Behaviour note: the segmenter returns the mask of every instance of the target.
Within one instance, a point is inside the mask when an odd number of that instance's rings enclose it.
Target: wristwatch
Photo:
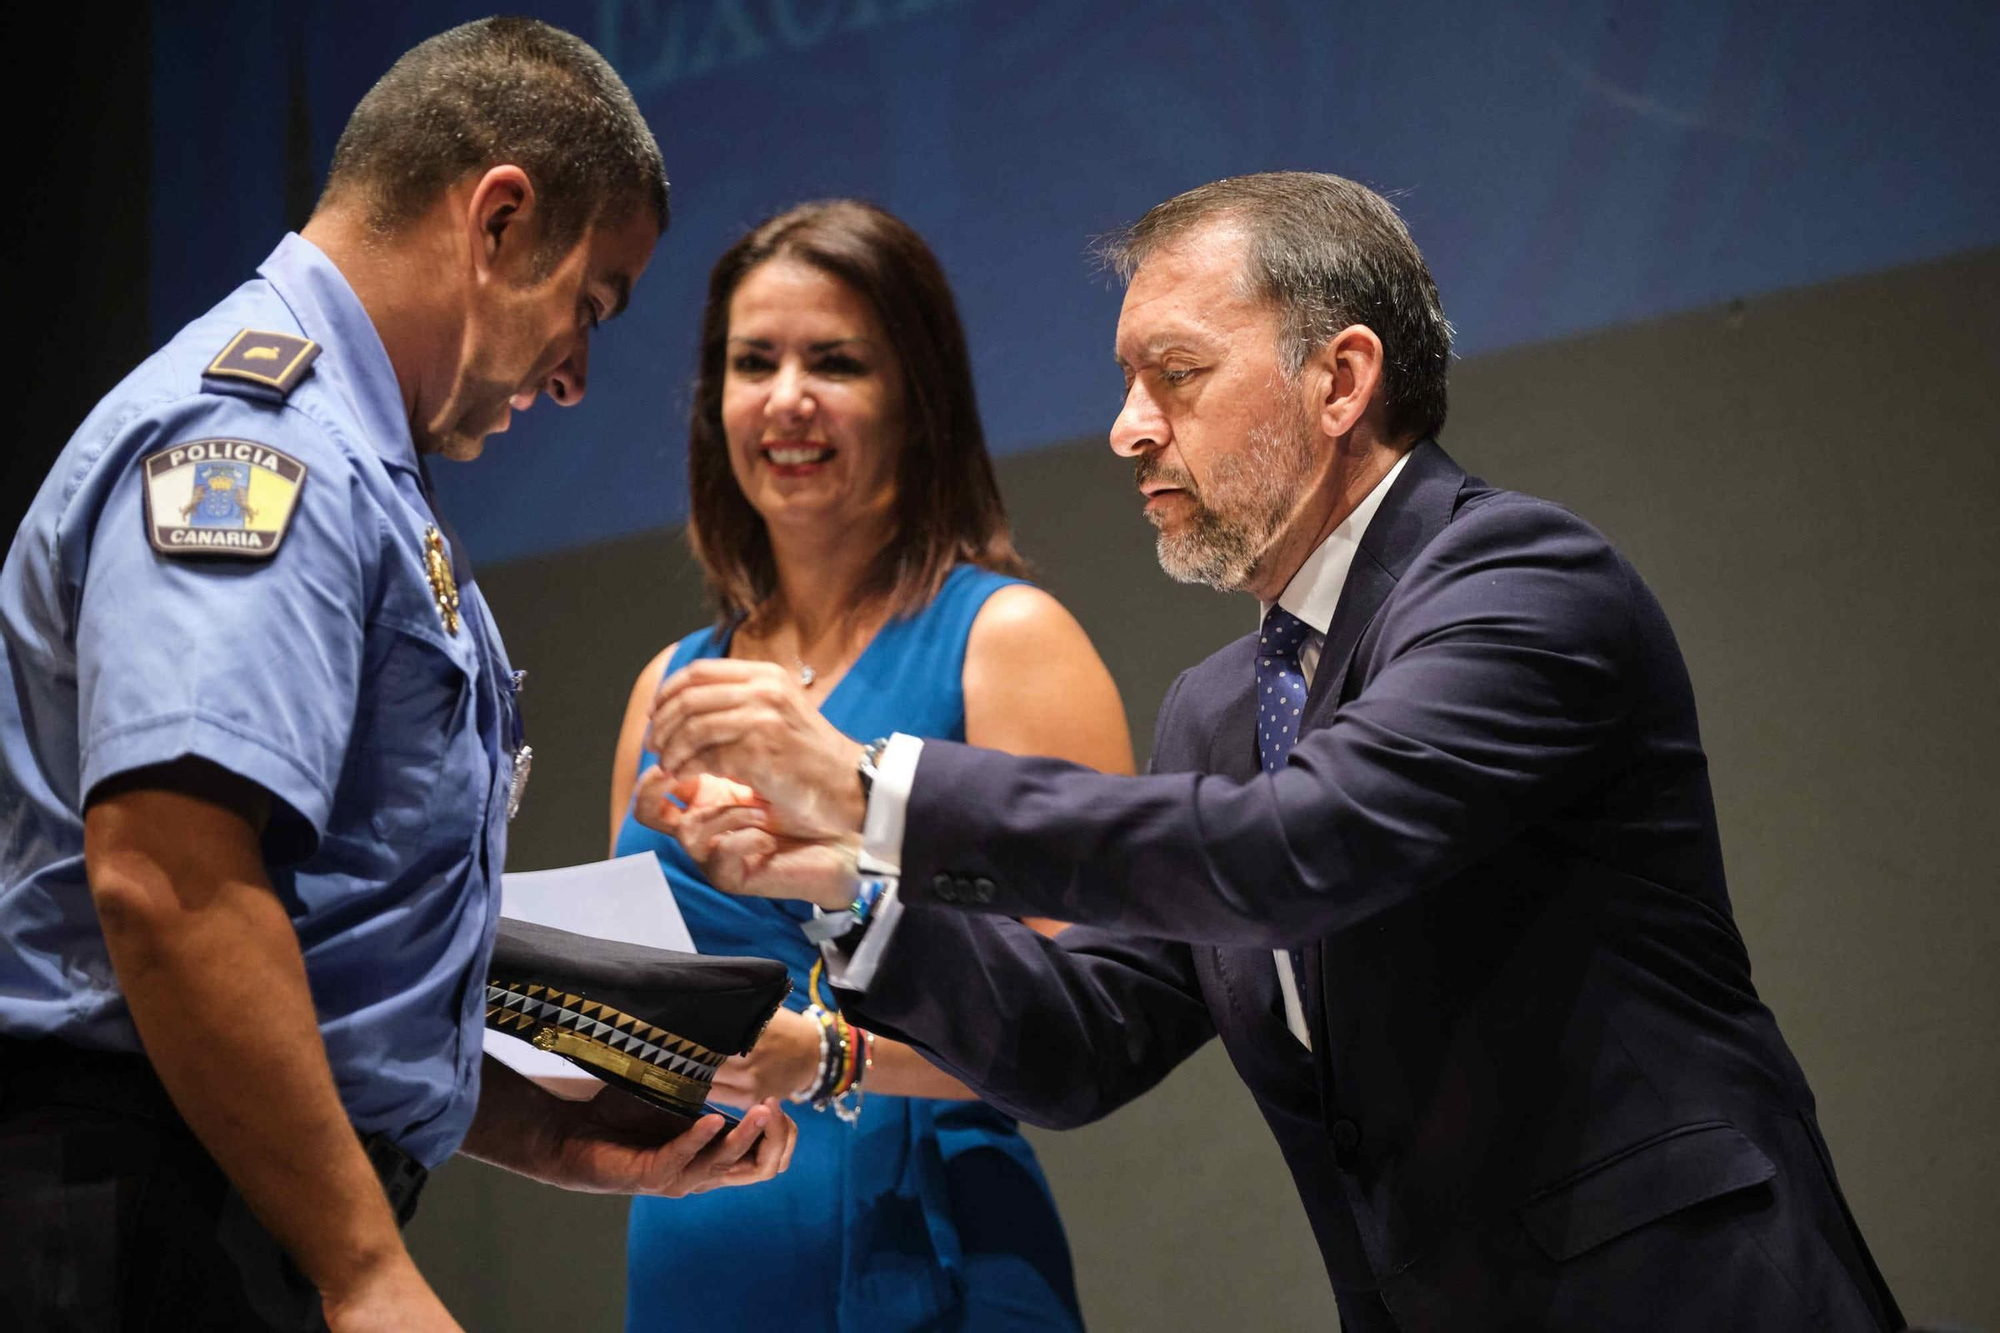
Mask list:
[[[864,745],[857,763],[857,771],[864,802],[872,797],[872,789],[878,773],[878,762],[889,741],[889,737],[880,737]]]

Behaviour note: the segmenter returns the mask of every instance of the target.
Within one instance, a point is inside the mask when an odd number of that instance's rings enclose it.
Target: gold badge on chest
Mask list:
[[[449,634],[456,635],[460,622],[459,611],[460,599],[450,560],[440,530],[435,525],[427,527],[424,536],[424,559],[427,575],[441,621]]]

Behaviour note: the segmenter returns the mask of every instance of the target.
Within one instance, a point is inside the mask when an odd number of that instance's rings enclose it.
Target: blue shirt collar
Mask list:
[[[321,352],[313,373],[328,379],[349,401],[371,444],[387,463],[417,472],[418,457],[403,408],[401,389],[383,343],[370,317],[340,270],[319,248],[295,233],[288,233],[257,270],[296,317],[305,336],[320,344]]]

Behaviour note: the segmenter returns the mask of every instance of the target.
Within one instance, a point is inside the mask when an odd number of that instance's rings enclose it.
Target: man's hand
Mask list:
[[[749,1055],[728,1057],[715,1073],[712,1098],[726,1105],[748,1107],[763,1098],[786,1097],[816,1081],[820,1062],[820,1024],[803,1014],[781,1008],[772,1018]]]
[[[842,838],[818,840],[783,835],[773,830],[774,819],[767,803],[743,785],[708,774],[676,781],[656,767],[642,774],[633,792],[633,815],[640,823],[677,839],[713,886],[732,894],[808,901],[833,911],[852,903],[858,871],[854,839]]]
[[[790,674],[773,663],[704,658],[691,663],[662,682],[653,707],[647,745],[657,756],[660,769],[673,779],[689,779],[708,772],[751,787],[766,805],[773,834],[811,841],[835,840],[857,848],[866,807],[856,770],[862,747],[829,724]]]
[[[709,1114],[691,1122],[608,1086],[587,1102],[559,1099],[489,1056],[484,1061],[479,1109],[460,1151],[469,1156],[563,1188],[587,1192],[681,1196],[723,1186],[751,1184],[766,1180],[789,1167],[797,1127],[771,1100],[750,1107],[739,1126],[724,1135],[725,1119]]]
[[[692,1122],[609,1087],[587,1102],[571,1103],[552,1151],[547,1180],[570,1189],[591,1192],[681,1197],[720,1187],[755,1184],[769,1179],[788,1168],[796,1139],[796,1126],[771,1098],[748,1108],[740,1124],[724,1135],[725,1119],[712,1113]]]

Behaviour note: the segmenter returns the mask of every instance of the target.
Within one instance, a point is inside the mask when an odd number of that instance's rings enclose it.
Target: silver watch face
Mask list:
[[[857,764],[857,768],[864,797],[872,795],[872,787],[878,771],[877,766],[880,757],[888,742],[888,738],[884,737],[870,742],[864,746]]]

